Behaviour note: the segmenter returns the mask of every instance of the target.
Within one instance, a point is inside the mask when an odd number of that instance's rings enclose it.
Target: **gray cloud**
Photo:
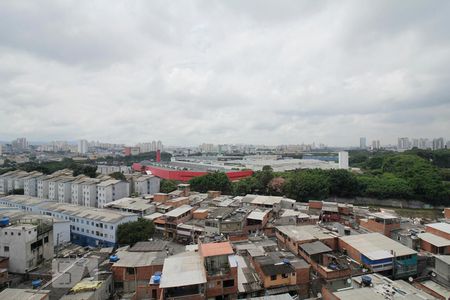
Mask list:
[[[448,36],[450,5],[447,1],[339,1],[188,1],[169,3],[162,1],[136,1],[116,2],[104,1],[0,2],[0,141],[26,135],[31,140],[75,139],[82,138],[129,143],[160,139],[167,144],[228,143],[240,142],[274,144],[284,143],[321,142],[338,145],[356,144],[360,135],[393,143],[397,136],[447,136],[450,128],[450,86],[450,41]]]

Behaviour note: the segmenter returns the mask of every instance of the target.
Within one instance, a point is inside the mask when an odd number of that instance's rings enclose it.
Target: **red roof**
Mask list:
[[[201,244],[201,253],[203,257],[227,255],[233,254],[234,252],[230,243],[231,242],[223,242],[219,243],[213,243]]]
[[[195,177],[202,176],[208,174],[208,172],[200,171],[171,170],[152,166],[144,166],[145,170],[151,171],[153,175],[165,179],[180,181],[186,182]],[[245,170],[243,171],[230,171],[226,173],[230,181],[235,181],[244,178],[252,176],[253,172],[252,170]],[[138,163],[133,163],[132,169],[139,172],[142,171],[142,165]]]

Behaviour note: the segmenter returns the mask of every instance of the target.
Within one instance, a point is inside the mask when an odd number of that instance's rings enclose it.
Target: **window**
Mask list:
[[[271,275],[271,280],[273,281],[277,279],[277,275]]]
[[[135,272],[134,268],[128,268],[126,269],[128,274],[134,274]]]
[[[44,243],[48,243],[49,241],[49,237],[47,236],[45,237],[44,238]]]
[[[224,280],[223,283],[223,287],[225,288],[229,287],[233,287],[234,285],[234,280],[232,279],[230,280]]]
[[[282,274],[282,278],[288,278],[288,274]]]
[[[5,252],[9,252],[9,246],[4,246],[4,250]]]

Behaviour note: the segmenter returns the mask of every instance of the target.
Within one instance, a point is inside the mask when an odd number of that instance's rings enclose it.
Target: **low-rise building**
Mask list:
[[[396,216],[386,213],[379,212],[377,213],[370,214],[368,218],[364,219],[360,219],[360,226],[372,232],[378,232],[388,237],[392,237],[391,236],[392,231],[400,229],[400,218]]]
[[[348,255],[353,259],[369,268],[375,272],[381,272],[387,275],[391,275],[395,278],[403,278],[416,275],[417,271],[417,252],[379,233],[370,233],[366,234],[352,235],[339,237],[339,249],[344,253]]]
[[[42,221],[36,224],[35,222],[29,223],[22,220],[13,224],[9,223],[9,218],[1,220],[0,231],[0,256],[9,258],[9,271],[16,273],[26,273],[32,270],[45,261],[53,258],[53,226],[52,222],[48,222]]]
[[[119,225],[128,222],[137,221],[138,215],[131,213],[117,211],[113,210],[93,208],[42,200],[38,198],[20,195],[13,195],[0,198],[0,204],[21,209],[22,210],[28,212],[49,216],[60,219],[70,221],[71,231],[71,242],[84,246],[113,246],[117,245],[117,229]]]
[[[358,276],[351,278],[350,286],[339,290],[333,290],[329,287],[322,287],[322,295],[324,300],[341,300],[364,299],[382,300],[391,299],[415,299],[432,300],[436,299],[402,280],[392,280],[379,274],[368,274],[366,275]]]
[[[308,243],[316,241],[320,241],[322,242],[333,250],[337,250],[338,239],[339,235],[336,233],[326,229],[317,225],[303,225],[299,226],[287,225],[285,226],[276,226],[276,236],[279,243],[280,244],[286,247],[295,254],[299,254],[299,247],[301,244]]]
[[[126,197],[111,202],[106,204],[104,208],[112,209],[121,211],[134,213],[142,217],[146,215],[150,215],[156,211],[155,204],[151,203],[149,200],[140,198],[132,198]]]
[[[171,238],[176,238],[177,234],[177,226],[180,224],[192,219],[192,214],[193,208],[189,205],[183,205],[168,212],[164,214],[164,216],[155,220],[155,228],[166,237]]]
[[[38,300],[48,300],[50,291],[48,290],[44,290],[24,289],[12,288],[8,288],[0,292],[0,299],[17,299]]]

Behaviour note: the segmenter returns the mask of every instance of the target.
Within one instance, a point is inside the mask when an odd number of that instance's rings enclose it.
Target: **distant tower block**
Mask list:
[[[156,162],[160,162],[161,160],[161,150],[158,149],[156,152]]]
[[[339,169],[348,169],[349,167],[349,159],[348,152],[344,151],[340,151],[342,152],[339,152]]]

